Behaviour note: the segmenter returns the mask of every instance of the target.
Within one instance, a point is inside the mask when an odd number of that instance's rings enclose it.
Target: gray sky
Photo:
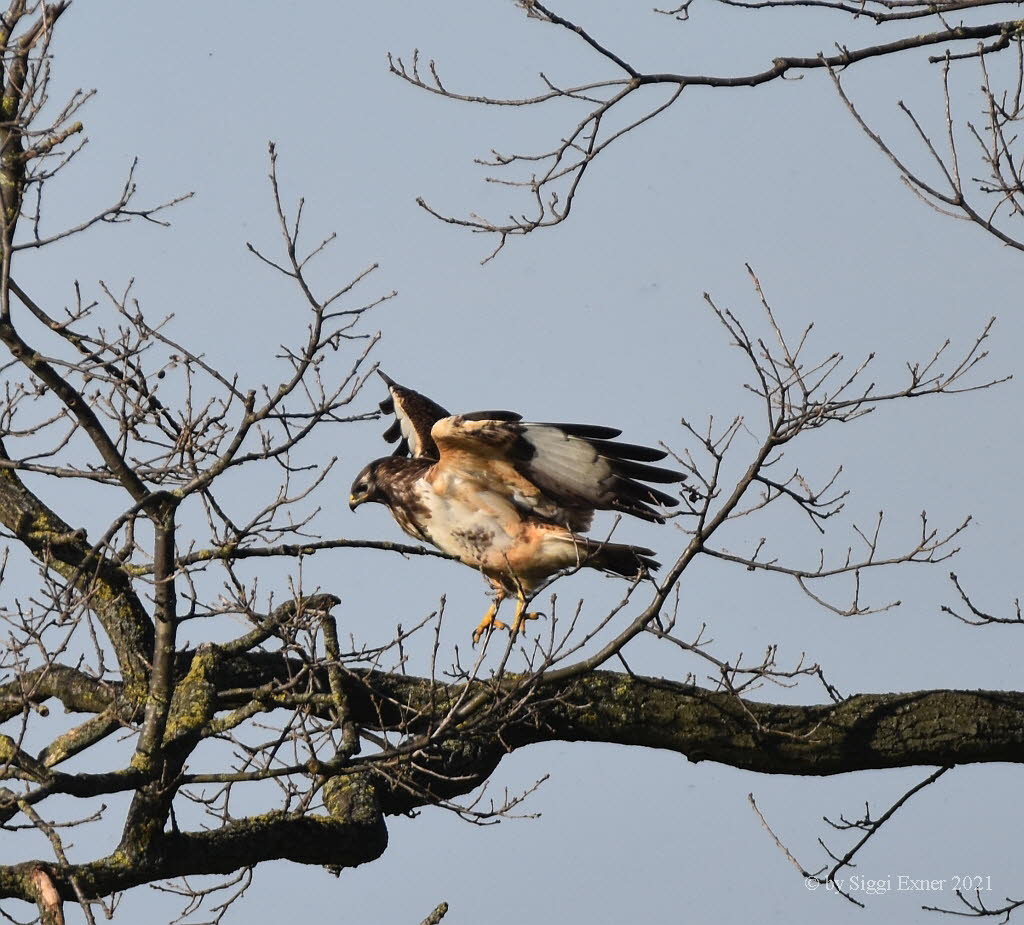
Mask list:
[[[813,320],[816,350],[856,358],[877,350],[876,381],[899,385],[904,361],[923,359],[947,337],[966,347],[991,315],[999,315],[987,368],[992,377],[1011,373],[1023,341],[1018,256],[971,226],[937,216],[912,196],[843,110],[825,74],[751,90],[688,90],[674,109],[608,150],[588,173],[569,222],[510,243],[494,262],[480,266],[494,242],[439,224],[414,205],[420,194],[443,212],[501,214],[517,207],[471,161],[493,148],[523,150],[556,140],[577,114],[556,104],[528,111],[475,108],[426,95],[387,74],[386,52],[434,57],[451,89],[514,96],[540,91],[539,70],[561,84],[609,76],[609,69],[563,31],[530,20],[509,0],[416,4],[374,3],[79,4],[61,21],[56,48],[58,85],[99,89],[83,117],[91,144],[50,193],[54,227],[112,201],[135,155],[142,198],[152,201],[195,189],[196,197],[175,211],[173,229],[105,227],[43,253],[23,255],[20,276],[54,304],[67,303],[75,278],[94,294],[101,278],[117,288],[131,279],[149,316],[175,315],[173,334],[258,384],[281,341],[298,337],[305,322],[297,297],[245,252],[245,241],[272,247],[278,240],[266,176],[268,139],[278,143],[283,190],[306,197],[310,238],[337,229],[340,241],[317,271],[325,288],[378,261],[359,298],[400,291],[367,322],[384,333],[374,356],[390,374],[455,411],[508,406],[532,418],[613,424],[632,442],[685,445],[678,419],[752,412],[743,365],[701,300],[705,290],[758,331],[764,326],[743,262],[751,262],[783,324],[793,333]],[[805,866],[818,865],[818,835],[846,850],[820,818],[884,806],[929,771],[923,768],[822,779],[768,778],[652,751],[554,743],[504,760],[490,786],[518,791],[551,774],[524,809],[541,817],[478,829],[436,809],[389,822],[391,845],[381,860],[335,879],[319,869],[266,865],[233,920],[265,923],[296,917],[296,903],[326,920],[416,923],[444,898],[452,905],[445,923],[764,921],[932,921],[917,896],[872,896],[866,914],[835,896],[809,894],[748,807],[748,792]],[[839,431],[808,435],[790,458],[819,476],[842,462],[853,497],[831,541],[837,552],[884,507],[895,544],[913,535],[922,508],[947,528],[975,515],[954,567],[985,605],[1008,612],[1020,589],[1019,381],[996,390],[885,408]],[[950,599],[946,565],[872,575],[868,599],[904,601],[887,613],[847,620],[813,607],[792,583],[703,563],[683,583],[681,621],[694,628],[706,621],[723,659],[778,643],[783,662],[806,652],[844,693],[936,687],[1013,687],[1021,683],[1012,628],[968,629],[937,610]],[[860,858],[862,877],[991,875],[994,900],[1023,892],[1013,840],[1024,819],[1011,767],[959,769],[913,800]],[[825,17],[812,32],[802,18],[695,6],[688,24],[618,3],[557,5],[644,68],[725,72],[828,47],[838,21]],[[462,647],[487,603],[479,576],[450,563],[357,552],[307,563],[304,582],[341,595],[340,624],[358,638],[382,641],[447,600],[445,645]],[[848,89],[874,123],[910,143],[895,108],[903,97],[939,130],[939,76],[920,53],[904,61],[863,64],[848,75]],[[317,451],[340,456],[317,527],[326,535],[402,539],[384,507],[349,512],[343,500],[352,474],[385,449],[373,422],[325,433]],[[729,533],[729,545],[744,552],[768,534],[780,550],[814,555],[818,540],[800,522],[781,519]],[[583,597],[594,619],[623,592],[621,584],[590,572],[555,587],[564,607]],[[644,642],[629,659],[638,672],[682,678],[695,665]],[[670,562],[683,543],[676,529],[629,522],[616,537],[649,545]],[[123,901],[124,921],[153,920],[170,905],[144,888]],[[821,691],[763,691],[764,698],[819,703]],[[287,571],[266,565],[260,583],[284,593]],[[360,399],[367,409],[382,396],[374,385]],[[978,103],[970,74],[963,101]]]

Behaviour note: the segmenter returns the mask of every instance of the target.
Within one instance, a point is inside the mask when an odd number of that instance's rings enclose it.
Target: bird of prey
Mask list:
[[[504,598],[514,595],[518,603],[510,630],[514,639],[525,621],[539,615],[526,612],[527,598],[546,578],[563,569],[585,566],[636,579],[659,567],[651,550],[638,546],[598,541],[582,535],[590,528],[595,510],[613,510],[662,524],[665,519],[654,506],[676,506],[678,499],[642,483],[681,483],[685,474],[646,464],[666,457],[665,451],[613,441],[622,431],[610,427],[576,424],[523,422],[520,413],[487,410],[454,416],[429,398],[400,385],[378,370],[390,392],[380,410],[396,417],[383,438],[398,445],[393,454],[370,462],[355,478],[348,503],[353,511],[366,501],[386,504],[402,530],[482,572],[496,593],[494,602],[472,635],[475,644],[488,628],[509,629],[495,618]]]

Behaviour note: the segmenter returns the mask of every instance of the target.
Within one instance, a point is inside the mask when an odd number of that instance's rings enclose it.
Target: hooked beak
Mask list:
[[[358,496],[354,494],[350,494],[349,499],[349,504],[350,510],[354,512],[356,508],[367,500],[365,496]]]

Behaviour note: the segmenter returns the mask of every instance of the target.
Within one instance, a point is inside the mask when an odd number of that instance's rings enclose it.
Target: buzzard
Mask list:
[[[526,620],[539,615],[526,612],[527,598],[546,578],[563,569],[585,566],[635,579],[659,568],[651,550],[642,547],[594,540],[583,535],[591,526],[594,510],[613,510],[662,524],[665,519],[654,506],[675,507],[679,500],[643,483],[677,483],[686,479],[683,473],[647,464],[665,458],[665,451],[613,441],[622,431],[610,427],[576,424],[523,422],[521,414],[505,411],[482,411],[454,416],[429,398],[399,384],[378,370],[390,391],[380,410],[396,417],[383,438],[398,445],[393,454],[371,462],[355,477],[349,500],[351,510],[368,501],[386,504],[402,530],[481,571],[496,593],[495,600],[472,635],[475,644],[487,628],[508,629],[495,615],[506,596],[515,596],[517,605],[511,628],[513,638]]]

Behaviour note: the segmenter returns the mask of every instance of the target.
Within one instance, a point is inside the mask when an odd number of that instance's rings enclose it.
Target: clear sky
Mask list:
[[[136,279],[136,295],[152,318],[174,313],[172,333],[254,385],[263,380],[281,341],[297,339],[305,322],[298,298],[246,253],[245,241],[272,248],[279,241],[266,177],[268,140],[278,144],[283,191],[306,197],[310,237],[336,229],[339,241],[317,272],[324,287],[380,263],[360,291],[367,300],[395,288],[399,294],[367,322],[383,334],[374,356],[391,375],[456,411],[507,406],[539,420],[576,420],[620,426],[630,442],[686,445],[678,419],[728,418],[751,410],[743,365],[702,301],[705,290],[755,328],[764,324],[743,263],[753,265],[782,323],[794,332],[813,320],[816,350],[857,359],[876,350],[876,381],[899,385],[904,361],[924,359],[947,337],[965,346],[997,315],[988,368],[993,376],[1015,372],[1023,337],[1018,256],[972,226],[937,216],[913,197],[841,107],[823,73],[751,90],[688,90],[675,108],[608,150],[585,178],[573,216],[561,227],[512,240],[496,260],[480,266],[494,242],[434,221],[414,204],[417,195],[454,214],[522,210],[472,162],[493,148],[524,150],[555,141],[579,114],[556,103],[527,111],[466,106],[419,92],[387,73],[386,52],[434,57],[448,86],[473,94],[528,95],[541,90],[540,70],[560,84],[607,77],[611,70],[565,31],[530,20],[511,0],[355,4],[252,2],[76,5],[61,22],[54,48],[57,86],[99,89],[82,116],[91,143],[51,192],[51,222],[71,222],[112,200],[136,155],[141,196],[151,202],[194,189],[169,228],[110,226],[21,260],[20,279],[55,304],[68,303],[76,278],[90,294]],[[930,921],[918,897],[895,893],[870,898],[866,914],[822,890],[811,896],[748,807],[748,792],[805,866],[823,862],[817,836],[843,851],[849,844],[820,820],[884,807],[930,770],[922,768],[817,779],[766,777],[646,750],[553,743],[504,760],[490,786],[518,791],[551,774],[523,810],[540,816],[481,829],[434,808],[390,823],[391,845],[381,860],[335,879],[320,869],[267,865],[232,920],[266,924],[296,917],[415,925],[442,899],[452,904],[446,923],[509,925],[527,920],[612,923]],[[974,514],[954,568],[987,606],[1008,612],[1021,588],[1020,381],[996,390],[889,407],[837,432],[813,434],[791,452],[803,471],[823,475],[841,462],[852,499],[831,541],[838,552],[884,507],[895,544],[913,535],[921,509],[949,528]],[[681,621],[694,628],[705,622],[722,659],[779,644],[781,661],[817,660],[843,693],[942,687],[999,688],[1021,684],[1014,627],[968,629],[938,611],[952,600],[945,565],[872,575],[866,595],[901,608],[848,620],[814,607],[791,582],[703,564],[683,582]],[[856,873],[866,877],[991,875],[995,900],[1022,893],[1016,838],[1024,819],[1016,768],[990,766],[959,769],[913,800],[862,855]],[[706,3],[683,24],[638,5],[576,2],[556,6],[646,69],[753,71],[780,54],[812,55],[831,42],[838,19],[735,12]],[[305,566],[305,582],[341,596],[340,625],[360,639],[382,641],[447,601],[446,646],[463,645],[487,603],[480,577],[449,562],[332,552]],[[338,457],[315,528],[325,536],[403,539],[382,506],[350,513],[344,499],[353,474],[385,450],[376,421],[325,432],[317,451]],[[866,63],[848,74],[848,89],[875,123],[910,145],[895,108],[902,97],[940,132],[939,77],[922,51],[903,61]],[[764,534],[782,551],[813,553],[818,540],[794,519],[728,534],[735,549],[748,552]],[[562,603],[583,599],[594,617],[621,595],[621,584],[589,572],[557,586]],[[679,678],[700,667],[645,642],[629,659],[633,671]],[[629,522],[616,537],[649,545],[670,563],[684,542],[676,529]],[[165,896],[140,888],[121,907],[126,922],[171,917]],[[810,686],[758,693],[766,699],[820,703],[822,690]],[[260,584],[286,594],[286,570],[265,565]],[[978,103],[976,65],[966,63],[964,104]],[[80,497],[67,520],[104,519]],[[359,399],[367,411],[383,396],[373,383]]]

